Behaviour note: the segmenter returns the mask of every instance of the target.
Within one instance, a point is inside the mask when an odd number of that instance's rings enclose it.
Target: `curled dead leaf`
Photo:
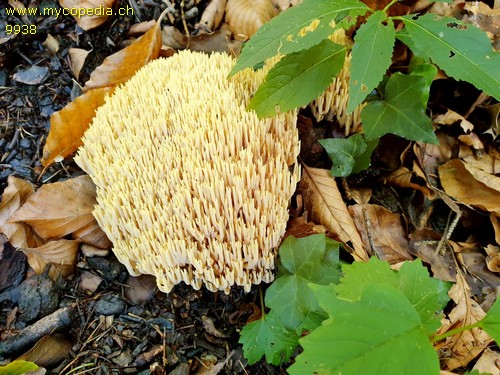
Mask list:
[[[277,15],[277,10],[273,5],[271,0],[227,0],[225,19],[236,40],[246,40],[252,36],[261,26],[272,18]]]
[[[453,159],[438,168],[441,183],[446,193],[453,197],[461,203],[471,205],[493,213],[500,217],[500,190],[497,189],[500,185],[500,177],[491,175],[487,180],[479,181],[469,170],[460,159]],[[479,170],[475,175],[484,175]]]
[[[34,233],[30,226],[24,223],[8,222],[12,216],[25,202],[34,192],[34,186],[28,181],[17,178],[12,175],[8,177],[8,185],[5,189],[2,195],[2,199],[0,205],[0,231],[6,235],[12,245],[17,248],[22,247],[37,247],[45,243],[39,236]]]
[[[227,0],[212,0],[209,4],[205,9],[200,20],[200,22],[195,25],[195,29],[199,32],[206,33],[210,33],[216,30],[220,24],[224,16]]]
[[[304,199],[306,209],[308,212],[308,219],[324,226],[346,244],[351,243],[353,250],[352,255],[357,260],[368,261],[369,257],[364,247],[359,233],[338,189],[335,179],[330,176],[329,170],[312,168],[304,165],[303,173],[300,185]]]
[[[70,10],[70,14],[74,17],[78,25],[83,29],[87,31],[99,26],[106,22],[110,15],[115,14],[112,8],[116,0],[59,0],[59,3],[62,7]]]
[[[91,245],[96,245],[82,234],[94,231],[101,231],[92,214],[93,208],[96,203],[95,186],[89,176],[81,176],[68,180],[44,185],[35,193],[29,196],[26,201],[11,218],[11,222],[23,222],[29,224],[43,239],[58,239],[70,234],[76,239]],[[101,240],[104,234],[97,236],[92,236],[89,238]],[[107,247],[112,246],[108,239]]]
[[[41,163],[46,167],[50,166],[58,157],[66,157],[72,154],[82,145],[81,138],[89,126],[95,114],[96,109],[105,103],[105,96],[112,93],[115,88],[101,88],[92,90],[77,98],[62,109],[52,114],[50,119],[51,127],[43,152]]]
[[[51,265],[49,272],[50,279],[56,280],[60,277],[64,278],[74,273],[79,245],[78,241],[68,240],[49,241],[46,244],[36,248],[25,248],[19,249],[27,255],[29,265],[34,269],[37,274],[42,274],[47,265]]]
[[[393,264],[407,260],[414,260],[409,251],[409,247],[405,232],[402,225],[400,216],[391,212],[382,206],[370,204],[358,204],[349,207],[349,211],[353,218],[357,229],[360,234],[365,247],[370,249],[381,259]]]
[[[139,38],[131,45],[107,57],[100,66],[97,67],[91,74],[83,89],[84,92],[98,88],[115,86],[125,82],[137,72],[142,67],[152,60],[158,57],[162,45],[162,41],[160,25],[161,15],[160,20],[145,34]]]
[[[79,48],[70,48],[68,51],[68,61],[70,69],[75,79],[79,79],[80,72],[84,64],[86,58],[90,52],[86,50]]]
[[[443,359],[443,361],[446,369],[451,371],[460,367],[464,367],[485,349],[492,340],[485,331],[478,328],[474,328],[447,338],[443,341],[436,344],[436,349],[445,350],[452,355]],[[471,297],[470,289],[462,273],[457,273],[456,284],[450,289],[449,294],[452,299],[456,303],[456,307],[450,312],[441,327],[436,334],[440,335],[450,330],[475,323],[484,317],[485,313],[482,309]]]

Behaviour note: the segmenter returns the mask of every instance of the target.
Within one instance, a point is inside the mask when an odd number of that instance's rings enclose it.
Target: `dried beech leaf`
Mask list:
[[[46,244],[36,248],[25,248],[19,249],[27,255],[29,265],[34,269],[36,273],[40,274],[46,269],[44,268],[49,264],[53,265],[49,271],[49,275],[54,281],[60,277],[64,278],[74,273],[79,245],[78,241],[68,240],[49,241]]]
[[[80,73],[81,70],[84,64],[86,58],[90,52],[90,51],[85,50],[80,48],[70,48],[68,51],[69,66],[71,71],[72,72],[74,77],[78,80]]]
[[[6,235],[12,245],[17,248],[22,247],[37,247],[43,244],[45,242],[33,232],[30,226],[24,223],[12,223],[8,221],[11,217],[24,203],[34,192],[34,187],[30,182],[11,176],[8,177],[8,185],[3,192],[0,207],[0,231]]]
[[[223,18],[225,12],[227,0],[211,0],[209,4],[205,9],[200,20],[200,22],[195,25],[195,29],[199,31],[199,32],[210,33],[217,29],[221,22]]]
[[[405,167],[401,167],[393,172],[388,176],[384,178],[384,182],[393,185],[406,188],[409,188],[421,191],[426,197],[431,198],[435,196],[434,192],[428,188],[411,181],[414,176],[416,174]]]
[[[143,34],[147,32],[155,26],[156,22],[157,21],[151,20],[150,21],[146,21],[142,22],[132,25],[127,33],[127,35],[132,36],[138,36]]]
[[[54,56],[59,49],[59,44],[58,40],[54,38],[51,34],[47,34],[45,41],[41,44]]]
[[[500,354],[498,351],[494,351],[488,348],[486,348],[481,356],[477,361],[472,370],[477,370],[481,374],[500,375]]]
[[[69,180],[44,185],[34,194],[29,197],[24,204],[11,218],[12,221],[19,222],[24,222],[30,224],[37,233],[44,239],[58,239],[72,233],[74,239],[85,240],[74,233],[85,227],[87,232],[90,228],[99,228],[97,223],[92,215],[92,211],[96,203],[95,190],[95,186],[89,176],[81,176]]]
[[[70,340],[68,340],[64,334],[58,333],[44,336],[38,341],[32,349],[20,356],[17,360],[22,360],[34,362],[39,366],[44,367],[57,365],[59,363],[68,356],[73,345]]]
[[[496,189],[498,182],[493,182],[494,189],[477,180],[467,169],[462,161],[458,159],[454,159],[439,167],[439,174],[442,186],[447,194],[453,197],[461,203],[468,204],[493,213],[500,216],[500,191]],[[492,176],[493,179],[500,179],[499,177]]]
[[[107,20],[109,16],[108,12],[114,13],[112,7],[116,0],[58,0],[61,7],[69,9],[76,9],[81,10],[82,16],[74,16],[77,23],[83,30],[90,30],[103,24]],[[92,12],[98,14],[89,14]]]
[[[251,37],[261,26],[272,18],[277,15],[277,11],[270,0],[227,0],[225,19],[236,40],[245,40]]]
[[[494,230],[495,235],[495,239],[496,243],[500,245],[500,217],[494,214],[490,214],[490,220],[492,223]]]
[[[409,251],[409,247],[405,232],[402,226],[400,216],[391,212],[383,207],[378,205],[366,204],[358,204],[349,207],[349,211],[352,216],[363,241],[365,247],[374,251],[379,258],[393,264],[407,260],[414,260]]]
[[[304,172],[300,183],[300,187],[304,192],[303,194],[306,208],[309,214],[309,219],[325,226],[331,232],[337,236],[342,242],[347,243],[351,242],[353,247],[353,257],[357,260],[368,261],[369,257],[364,247],[360,236],[337,187],[335,179],[330,176],[329,170],[312,168],[304,166]]]
[[[445,114],[438,115],[433,118],[433,123],[443,125],[451,125],[458,122],[465,133],[468,133],[474,130],[474,125],[471,123],[461,115],[454,111],[449,109]]]
[[[443,342],[437,343],[437,348],[447,350],[452,356],[443,359],[446,369],[451,371],[460,367],[466,367],[468,363],[484,350],[492,340],[487,333],[478,328],[474,328],[453,336],[449,337]],[[456,303],[456,307],[449,313],[447,319],[444,320],[443,325],[436,334],[440,335],[450,330],[475,323],[484,317],[485,313],[482,309],[471,297],[470,289],[465,280],[462,273],[457,273],[456,284],[450,289],[449,294],[452,299]]]
[[[107,57],[100,66],[97,67],[91,74],[90,78],[86,83],[83,89],[84,93],[96,88],[114,86],[125,82],[137,72],[142,67],[150,61],[158,57],[162,44],[162,40],[160,22],[156,22],[155,26],[129,46]]]
[[[227,52],[234,56],[238,56],[241,48],[242,42],[236,40],[232,40],[231,36],[231,32],[226,24],[223,24],[218,30],[210,34],[202,34],[195,36],[189,37],[187,48],[193,51],[206,52],[206,53],[219,52]]]
[[[128,287],[124,289],[124,294],[127,299],[136,304],[141,304],[150,301],[154,294],[157,290],[157,285],[155,276],[150,275],[141,275],[137,277],[128,276],[129,277],[126,283]]]
[[[49,134],[43,150],[43,156],[41,163],[46,167],[50,166],[57,157],[66,157],[75,152],[82,145],[81,138],[89,126],[95,114],[96,109],[104,103],[106,94],[111,94],[114,88],[101,88],[90,91],[79,97],[59,111],[52,114],[50,121],[51,125]]]

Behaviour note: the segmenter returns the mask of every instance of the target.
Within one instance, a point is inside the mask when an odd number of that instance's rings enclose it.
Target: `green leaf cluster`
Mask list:
[[[242,330],[240,336],[240,342],[243,346],[245,356],[250,364],[257,362],[264,354],[267,362],[278,365],[282,362],[288,361],[298,344],[298,339],[304,330],[310,330],[320,325],[327,315],[318,304],[310,285],[325,285],[338,282],[340,275],[339,250],[339,243],[328,238],[323,234],[319,234],[298,239],[291,236],[286,239],[280,248],[280,275],[267,290],[265,298],[267,307],[271,308],[270,312],[262,315],[262,318],[247,325]]]
[[[334,163],[341,163],[339,168],[334,167],[332,174],[343,177],[355,169],[352,160],[367,141],[373,141],[388,133],[396,134],[409,140],[432,143],[438,143],[430,120],[426,113],[427,102],[431,83],[437,72],[435,64],[453,78],[469,82],[500,101],[500,52],[494,51],[487,35],[478,28],[451,17],[441,17],[431,14],[390,17],[386,11],[398,0],[393,0],[384,10],[374,11],[359,0],[305,0],[301,4],[282,13],[263,26],[245,45],[231,75],[243,69],[261,66],[269,58],[280,54],[281,59],[269,72],[247,108],[255,110],[259,116],[264,117],[307,105],[324,91],[340,71],[348,48],[352,48],[352,53],[347,111],[351,112],[376,90],[383,96],[378,100],[372,101],[362,110],[361,117],[366,139],[342,140],[336,143],[351,142],[338,152],[331,152]],[[409,74],[395,73],[384,79],[392,63],[393,49],[396,39],[407,45],[417,57]],[[329,41],[328,37],[339,28],[347,29],[356,24],[359,16],[367,16],[366,21],[357,30],[352,47],[340,46]],[[347,150],[348,159],[338,156]],[[357,144],[356,150],[351,152],[352,142]],[[395,28],[395,22],[401,22],[403,27]]]
[[[247,359],[251,365],[265,355],[267,362],[277,365],[290,359],[299,343],[303,350],[288,370],[290,374],[316,373],[322,374],[439,374],[439,359],[431,343],[464,330],[479,327],[487,331],[495,341],[500,342],[500,299],[496,301],[484,319],[473,325],[436,337],[435,332],[439,328],[442,311],[449,301],[448,291],[451,284],[432,278],[420,260],[404,263],[398,271],[393,271],[387,262],[372,257],[368,263],[357,262],[340,266],[338,243],[319,234],[299,239],[288,237],[280,248],[280,259],[279,276],[266,292],[266,306],[272,309],[260,319],[243,327],[240,339]]]

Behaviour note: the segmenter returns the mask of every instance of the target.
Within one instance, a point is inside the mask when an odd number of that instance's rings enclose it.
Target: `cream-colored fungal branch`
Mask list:
[[[296,112],[281,114],[269,119],[259,120],[255,113],[246,111],[245,107],[266,73],[266,69],[256,72],[246,70],[228,80],[228,75],[234,63],[230,57],[220,54],[206,55],[184,50],[171,58],[155,60],[144,67],[128,82],[116,91],[97,112],[92,124],[86,133],[75,161],[90,175],[97,187],[97,202],[94,215],[114,245],[114,252],[132,275],[155,274],[160,289],[166,293],[182,281],[198,289],[204,284],[211,291],[222,290],[228,293],[232,285],[242,286],[248,292],[252,284],[272,281],[275,256],[288,220],[287,206],[299,179],[298,167],[290,168],[295,162],[300,148],[296,126]]]
[[[360,115],[363,105],[358,106],[351,114],[348,114],[346,109],[349,98],[349,85],[351,61],[351,53],[349,50],[346,55],[343,68],[339,74],[328,88],[318,98],[311,102],[309,106],[313,114],[317,121],[325,119],[329,121],[336,120],[344,129],[345,134],[348,135],[360,131],[361,120]],[[353,42],[345,35],[345,29],[340,29],[330,36],[330,40],[338,44],[345,45],[349,45]]]

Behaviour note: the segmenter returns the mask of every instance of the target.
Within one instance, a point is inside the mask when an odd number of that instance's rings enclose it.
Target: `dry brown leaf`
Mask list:
[[[477,361],[472,370],[477,370],[480,374],[500,375],[500,354],[498,351],[494,351],[489,348],[486,348],[481,356]]]
[[[433,118],[433,123],[441,125],[451,125],[456,123],[460,123],[459,124],[465,133],[469,133],[474,129],[474,125],[466,119],[463,116],[452,110],[448,109],[448,111],[444,114],[438,115]]]
[[[18,222],[24,222],[30,224],[37,233],[44,239],[58,239],[72,233],[74,239],[80,240],[83,242],[86,238],[79,237],[77,233],[83,228],[95,230],[99,227],[92,214],[92,211],[96,203],[95,190],[95,186],[89,176],[82,176],[68,180],[44,185],[35,193],[31,195],[19,210],[11,217],[11,221]],[[88,244],[95,245],[93,242]]]
[[[152,60],[158,57],[162,44],[161,28],[160,27],[162,15],[153,28],[146,33],[129,46],[107,57],[100,66],[97,67],[91,74],[90,78],[86,83],[83,89],[84,93],[97,88],[115,86],[126,81],[130,78],[142,67]]]
[[[73,345],[70,340],[68,340],[64,334],[57,333],[55,334],[43,336],[35,345],[32,349],[31,349],[16,359],[34,362],[39,366],[44,367],[49,366],[53,366],[58,364],[69,355],[70,350]]]
[[[37,274],[42,274],[47,265],[51,265],[49,272],[50,279],[56,280],[61,277],[64,278],[74,273],[79,245],[78,241],[68,240],[49,241],[46,244],[36,248],[25,248],[19,249],[27,255],[29,265],[34,269]]]
[[[482,168],[475,167],[474,165],[468,163],[464,163],[464,166],[473,177],[478,181],[482,183],[488,187],[499,192],[500,192],[500,177],[498,177],[489,172],[484,171]]]
[[[469,166],[476,168],[488,173],[493,174],[500,174],[500,156],[498,152],[492,151],[491,153],[492,155],[485,153],[481,155],[469,155],[462,158],[465,163],[467,168],[469,169]]]
[[[99,276],[87,271],[83,271],[80,276],[80,280],[78,286],[80,290],[92,293],[94,293],[102,282],[103,278]]]
[[[80,27],[86,31],[102,25],[107,20],[109,16],[115,14],[112,8],[116,0],[59,0],[61,7],[70,9],[74,12],[78,12],[77,16],[73,16]]]
[[[291,236],[298,238],[306,237],[315,234],[326,233],[326,229],[323,225],[319,225],[312,222],[307,222],[306,217],[296,217],[289,222],[288,227],[284,236],[284,238]]]
[[[200,20],[200,22],[195,25],[195,29],[199,32],[210,33],[216,30],[220,24],[223,18],[225,12],[227,0],[212,0],[209,4],[205,9]]]
[[[8,177],[8,185],[3,192],[0,207],[0,231],[6,235],[12,245],[17,248],[22,247],[37,247],[43,244],[45,242],[33,232],[30,226],[24,223],[13,223],[7,222],[11,217],[24,203],[34,192],[34,187],[30,182],[11,176]]]
[[[436,250],[442,237],[441,235],[429,229],[417,229],[416,231],[410,234],[409,250],[411,254],[419,258],[424,262],[430,265],[433,277],[446,281],[455,281],[457,269],[452,252],[453,251],[436,252]]]
[[[137,277],[128,276],[129,277],[126,283],[127,287],[124,291],[125,298],[136,304],[141,304],[150,301],[153,296],[157,290],[157,285],[155,276],[150,275],[141,275]]]
[[[495,239],[496,243],[500,245],[500,217],[492,213],[491,215],[490,213],[490,219],[492,223],[494,230],[495,235]]]
[[[488,268],[491,272],[495,272],[500,273],[500,246],[496,246],[489,244],[485,249],[485,250],[487,254],[486,260],[486,264]]]
[[[408,241],[404,230],[402,226],[400,216],[391,212],[383,207],[378,205],[366,204],[357,204],[349,207],[349,211],[354,220],[357,229],[361,236],[365,248],[371,249],[379,258],[393,264],[407,260],[414,260],[409,252]]]
[[[112,93],[115,88],[101,88],[90,91],[79,97],[59,111],[52,114],[50,121],[51,125],[49,134],[43,150],[43,156],[41,162],[43,166],[48,167],[57,159],[66,157],[72,154],[82,145],[81,138],[89,126],[95,114],[96,109],[104,103],[106,95]]]
[[[476,179],[466,168],[463,162],[458,159],[453,159],[438,168],[441,183],[446,193],[453,197],[461,203],[471,205],[490,212],[500,215],[500,191],[493,189]],[[499,179],[499,177],[493,177]],[[498,186],[496,183],[494,186]]]
[[[225,20],[236,40],[246,40],[252,36],[261,26],[272,18],[277,15],[277,10],[273,5],[271,0],[227,0]]]
[[[131,26],[127,34],[130,36],[138,36],[143,34],[147,32],[155,26],[156,22],[157,21],[151,20],[150,21],[146,21],[138,23],[135,24]]]
[[[436,344],[437,349],[446,350],[451,356],[443,359],[445,368],[451,371],[460,367],[464,367],[485,349],[492,340],[487,333],[477,327],[473,329],[465,331],[450,337],[446,338],[444,342],[440,342]],[[452,299],[456,303],[456,307],[449,313],[447,319],[443,319],[443,324],[436,334],[440,335],[452,329],[476,323],[484,317],[485,313],[481,308],[471,297],[470,289],[465,280],[462,273],[457,273],[456,284],[450,289],[449,294]]]
[[[414,175],[415,174],[405,167],[401,167],[393,172],[388,176],[383,179],[384,183],[406,188],[409,188],[421,191],[425,196],[431,199],[435,196],[435,192],[427,188],[416,183],[411,181]],[[420,173],[421,175],[424,173]]]
[[[59,49],[59,43],[51,34],[47,34],[45,41],[41,44],[54,56]]]
[[[242,43],[236,40],[232,40],[231,36],[231,32],[226,24],[223,24],[218,30],[210,34],[202,34],[190,37],[189,39],[187,48],[194,51],[204,52],[208,53],[215,52],[228,52],[233,56],[237,56],[239,55]]]
[[[335,179],[330,176],[329,170],[312,168],[305,166],[300,184],[300,188],[302,189],[306,208],[308,212],[308,219],[323,225],[344,243],[352,243],[353,251],[352,255],[357,260],[368,261],[369,257],[364,247],[360,236],[338,189]]]
[[[458,138],[460,141],[476,150],[482,150],[484,149],[484,145],[480,138],[479,138],[477,134],[473,133],[469,133],[471,134],[467,134],[459,135]]]
[[[79,79],[80,72],[84,64],[86,58],[90,52],[86,50],[79,48],[69,48],[68,53],[68,61],[70,69],[75,79]]]

